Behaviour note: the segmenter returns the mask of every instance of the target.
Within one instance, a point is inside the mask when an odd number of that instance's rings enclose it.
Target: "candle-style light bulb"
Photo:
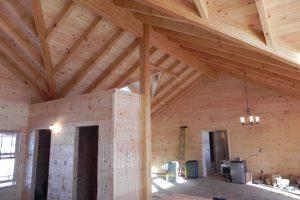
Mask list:
[[[258,123],[260,122],[260,117],[259,116],[255,116],[255,122]]]
[[[252,124],[254,121],[254,116],[249,116],[249,120]]]
[[[245,117],[240,117],[240,123],[244,124],[245,122]]]

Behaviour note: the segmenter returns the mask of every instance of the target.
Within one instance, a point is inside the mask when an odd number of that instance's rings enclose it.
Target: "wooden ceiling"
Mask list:
[[[127,86],[133,91],[138,91],[139,41],[142,31],[142,24],[147,23],[152,25],[150,40],[152,46],[150,50],[150,60],[152,71],[152,113],[157,113],[163,108],[182,96],[196,86],[202,84],[211,79],[216,79],[218,73],[224,73],[240,79],[245,71],[250,81],[299,98],[300,89],[300,0],[183,0],[36,0],[1,0],[0,5],[0,64],[21,80],[42,100],[47,100],[88,93],[96,90],[116,88]]]

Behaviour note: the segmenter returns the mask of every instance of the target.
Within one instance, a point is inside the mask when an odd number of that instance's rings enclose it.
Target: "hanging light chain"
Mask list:
[[[244,84],[245,90],[246,104],[247,108],[246,109],[247,115],[249,119],[249,122],[246,122],[246,118],[242,116],[241,118],[240,116],[240,123],[244,125],[251,125],[259,123],[260,119],[259,116],[252,116],[250,112],[249,104],[248,93],[247,80],[247,76],[246,72],[243,72],[244,76]]]
[[[248,95],[247,80],[247,75],[245,71],[244,73],[244,82],[245,90],[246,102],[247,110],[246,108],[247,115],[250,115],[250,111],[249,104]]]

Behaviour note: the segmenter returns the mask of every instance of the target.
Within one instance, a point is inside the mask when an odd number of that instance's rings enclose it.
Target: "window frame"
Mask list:
[[[20,148],[21,142],[20,144],[21,138],[21,131],[14,131],[16,130],[9,131],[5,130],[5,131],[0,130],[0,134],[2,133],[6,134],[8,133],[12,134],[16,134],[16,138],[15,153],[14,152],[15,158],[14,158],[15,160],[13,174],[13,178],[11,180],[5,181],[0,181],[0,184],[12,182],[12,184],[10,185],[4,186],[0,186],[0,190],[3,189],[11,187],[15,187],[17,185],[18,181],[18,175],[17,177],[18,170],[19,158]]]

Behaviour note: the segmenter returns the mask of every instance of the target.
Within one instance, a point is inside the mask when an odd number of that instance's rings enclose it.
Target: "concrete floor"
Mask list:
[[[213,197],[226,198],[226,200],[291,200],[300,199],[300,196],[297,198],[290,197],[280,194],[254,187],[255,186],[245,185],[241,184],[227,183],[220,177],[211,177],[207,178],[202,178],[194,180],[188,180],[182,183],[171,183],[166,182],[162,179],[154,178],[153,179],[152,191],[157,191],[153,193],[153,200],[160,200],[161,198],[169,196],[175,194],[180,194],[210,198],[212,199]]]

